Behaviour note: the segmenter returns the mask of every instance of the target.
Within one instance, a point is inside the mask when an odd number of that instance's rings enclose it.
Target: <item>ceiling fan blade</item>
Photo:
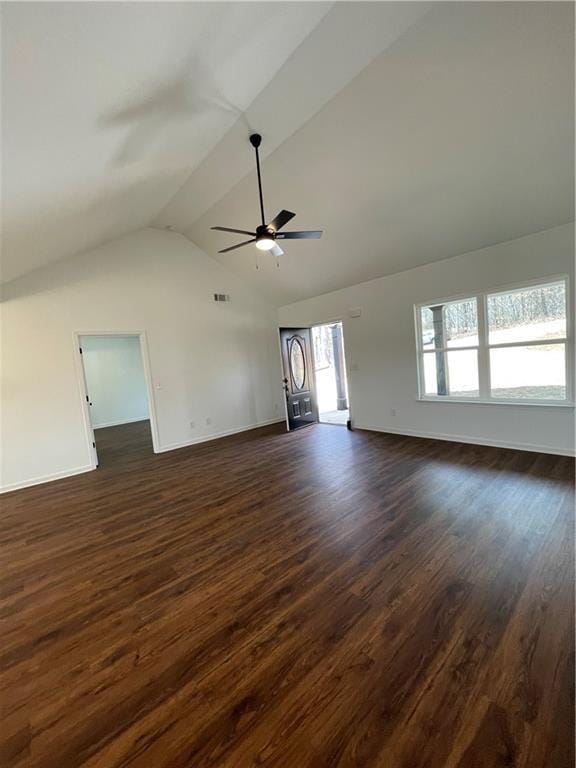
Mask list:
[[[219,251],[217,252],[220,253],[225,253],[236,249],[244,246],[251,243],[256,242],[256,238],[251,239],[238,244]]]
[[[253,232],[239,229],[228,228],[215,226],[217,227],[211,227],[212,230],[214,230],[234,233],[239,234],[255,235],[257,233]]]
[[[323,232],[321,231],[296,231],[292,232],[281,232],[276,234],[276,239],[318,239],[322,236]]]
[[[276,232],[288,223],[291,219],[295,217],[295,213],[285,210],[281,210],[274,219],[270,222],[269,226],[273,227]]]
[[[270,252],[272,256],[277,257],[284,255],[284,251],[277,245],[275,244],[273,248],[268,252]]]

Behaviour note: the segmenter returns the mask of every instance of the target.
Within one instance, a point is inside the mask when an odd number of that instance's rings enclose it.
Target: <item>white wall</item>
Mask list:
[[[80,337],[83,352],[82,356],[91,406],[90,411],[93,428],[112,426],[147,419],[149,415],[145,376],[141,353],[139,336],[97,336],[89,335]]]
[[[24,276],[4,287],[2,306],[2,448],[1,483],[4,489],[87,470],[92,462],[84,426],[82,394],[78,379],[78,356],[73,334],[91,331],[104,333],[146,331],[158,432],[158,448],[163,450],[269,422],[283,417],[276,311],[259,298],[238,279],[180,235],[153,229],[146,229],[95,250]],[[230,293],[231,303],[215,304],[213,292]]]
[[[539,233],[285,306],[279,310],[280,326],[302,326],[339,319],[343,322],[352,421],[355,427],[434,437],[440,437],[484,444],[503,445],[568,454],[574,453],[574,409],[569,407],[521,405],[496,405],[422,402],[418,400],[417,370],[413,310],[415,303],[561,274],[570,275],[572,316],[574,283],[574,225],[565,225]],[[351,308],[361,308],[362,314],[357,318],[348,317]]]

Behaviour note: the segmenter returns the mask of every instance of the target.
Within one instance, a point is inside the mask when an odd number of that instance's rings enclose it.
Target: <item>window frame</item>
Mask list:
[[[571,305],[570,282],[567,274],[549,276],[528,281],[500,286],[478,292],[471,292],[420,302],[414,305],[418,390],[418,401],[429,402],[534,406],[557,407],[574,407],[574,352],[573,325],[570,310]],[[566,336],[556,339],[495,343],[489,344],[488,309],[488,297],[539,287],[544,287],[564,282],[565,290]],[[550,346],[554,344],[565,344],[566,390],[566,398],[561,400],[557,399],[498,398],[491,395],[490,377],[490,350],[499,348],[537,346]],[[478,326],[478,346],[449,347],[438,349],[423,349],[421,313],[422,308],[463,301],[476,299]],[[424,375],[424,355],[443,350],[447,351],[470,350],[478,350],[478,396],[461,396],[426,394]]]

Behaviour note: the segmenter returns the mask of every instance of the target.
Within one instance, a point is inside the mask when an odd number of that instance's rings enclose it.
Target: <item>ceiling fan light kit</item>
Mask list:
[[[242,242],[233,246],[220,250],[219,253],[225,253],[245,246],[254,243],[259,250],[268,251],[276,258],[284,253],[276,241],[282,239],[319,239],[322,235],[322,231],[301,231],[279,232],[296,214],[286,210],[281,210],[271,222],[266,225],[263,198],[259,151],[262,140],[261,134],[254,134],[250,135],[250,143],[255,148],[261,223],[254,231],[223,227],[212,227],[213,230],[249,235],[251,239]]]
[[[256,247],[261,250],[270,250],[275,247],[274,233],[270,233],[267,227],[259,226],[256,231]]]

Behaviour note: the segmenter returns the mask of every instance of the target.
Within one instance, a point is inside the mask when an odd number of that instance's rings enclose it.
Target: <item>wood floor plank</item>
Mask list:
[[[148,422],[98,430],[98,471],[5,495],[0,518],[0,688],[0,757],[9,768],[243,768],[256,765],[277,768],[569,768],[573,765],[574,487],[573,459],[319,426],[286,435],[278,425],[165,454],[153,455]]]

